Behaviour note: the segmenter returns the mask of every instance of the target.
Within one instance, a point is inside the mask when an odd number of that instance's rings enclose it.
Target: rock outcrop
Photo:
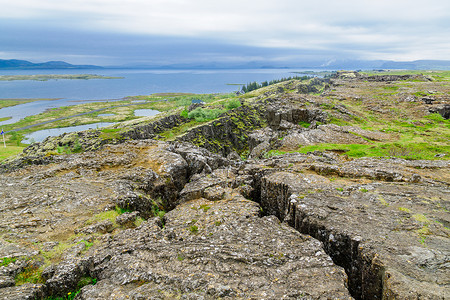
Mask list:
[[[120,130],[95,131],[60,136],[29,147],[22,156],[0,166],[0,299],[43,299],[77,294],[75,299],[445,299],[450,293],[449,242],[450,162],[445,151],[433,160],[406,160],[394,156],[352,158],[336,150],[284,153],[299,146],[326,143],[333,145],[353,144],[373,147],[397,139],[400,133],[394,130],[384,132],[371,128],[362,129],[349,121],[362,119],[362,110],[390,112],[380,97],[368,96],[363,88],[411,78],[395,77],[360,80],[357,72],[332,79],[324,96],[298,94],[303,88],[312,89],[318,85],[304,85],[289,82],[270,89],[214,120],[191,128],[171,141],[161,141],[160,133],[186,124],[188,120],[176,114],[145,124],[122,126]],[[401,95],[394,100],[411,108],[414,117],[429,114],[429,105],[419,101],[402,101]],[[55,147],[79,145],[86,152],[54,156]],[[404,122],[431,137],[433,129],[422,120]],[[358,110],[345,105],[348,99],[357,101]],[[439,92],[439,106],[445,100],[444,92]],[[343,103],[332,103],[328,97],[338,98]],[[437,115],[431,115],[438,122],[445,122]],[[425,77],[419,84],[431,84]]]

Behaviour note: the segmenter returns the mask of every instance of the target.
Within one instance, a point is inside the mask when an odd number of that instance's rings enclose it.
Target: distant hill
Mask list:
[[[103,67],[92,65],[73,65],[63,61],[52,61],[40,63],[34,63],[24,60],[14,60],[16,59],[6,60],[0,59],[0,69],[84,69],[101,68]]]
[[[393,69],[418,70],[450,70],[450,60],[427,60],[405,61],[371,60],[335,59],[327,61],[315,60],[311,60],[299,62],[285,62],[249,61],[244,63],[213,61],[201,64],[197,62],[188,63],[160,64],[139,64],[116,66],[104,67],[92,65],[73,65],[63,61],[52,61],[40,63],[33,63],[29,61],[12,59],[10,60],[4,60],[0,59],[0,70],[5,69],[97,69],[110,68],[155,69],[264,69],[297,68],[306,69],[337,70],[341,69],[350,70]]]
[[[115,67],[118,68],[148,69],[285,69],[294,68],[328,70],[340,70],[338,69],[350,70],[392,69],[421,70],[450,70],[450,61],[442,60],[423,60],[399,62],[400,61],[376,60],[364,60],[342,59],[334,59],[328,61],[312,60],[300,62],[283,62],[249,61],[245,63],[225,62],[214,61],[202,64],[197,62],[165,65],[155,64],[125,65]]]
[[[417,61],[402,62],[398,62],[390,61],[386,62],[380,66],[383,69],[397,69],[420,70],[450,70],[450,61],[446,60],[415,60]]]

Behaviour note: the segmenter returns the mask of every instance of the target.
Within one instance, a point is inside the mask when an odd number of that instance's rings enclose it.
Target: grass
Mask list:
[[[77,284],[76,291],[72,291],[67,293],[68,294],[62,297],[52,296],[45,298],[45,300],[73,300],[80,292],[81,288],[82,288],[87,285],[94,285],[97,283],[97,279],[87,276],[81,278]]]
[[[17,258],[15,258],[3,257],[5,258],[1,258],[0,267],[5,267],[9,265],[11,263],[15,263],[13,262],[17,261]]]
[[[38,267],[34,265],[30,265],[26,267],[25,267],[23,271],[16,275],[15,280],[15,282],[17,286],[22,285],[26,283],[35,283],[33,284],[40,283],[44,283],[44,281],[41,276],[42,273],[44,269],[43,267]]]
[[[46,265],[50,265],[51,263],[55,263],[60,261],[62,254],[68,249],[76,245],[76,243],[75,243],[67,241],[65,242],[61,242],[51,250],[49,251],[41,251],[42,256],[43,256],[46,263]]]
[[[91,224],[107,220],[109,220],[115,225],[113,226],[117,226],[117,225],[115,221],[116,217],[120,215],[120,212],[117,210],[109,210],[97,214],[92,217],[92,218],[88,220],[87,224]]]
[[[121,139],[121,137],[120,133],[122,129],[118,128],[103,128],[105,129],[101,129],[100,133],[99,138],[103,140],[120,139]]]
[[[168,93],[145,96],[127,97],[126,99],[112,102],[99,102],[87,103],[71,106],[60,107],[48,110],[42,113],[26,117],[13,124],[7,124],[3,126],[7,145],[18,146],[22,148],[11,148],[6,151],[0,152],[0,160],[11,156],[21,152],[27,145],[20,143],[25,135],[37,131],[47,129],[68,127],[79,125],[92,124],[100,121],[109,122],[118,122],[141,118],[134,116],[134,110],[139,109],[152,109],[160,111],[166,111],[181,107],[190,105],[194,99],[199,99],[208,104],[215,102],[222,103],[230,108],[237,107],[240,103],[234,94],[187,94],[183,93],[171,94]],[[0,99],[0,108],[40,100],[51,100],[49,99]],[[121,130],[112,128],[102,129],[100,136],[101,139],[116,139],[121,138],[120,134]],[[206,112],[204,119],[208,119],[211,117],[210,113],[213,112],[214,119],[220,109],[209,108]],[[23,128],[28,126],[34,126],[33,128],[19,130],[18,132],[10,132],[13,130]],[[110,116],[99,117],[98,114],[114,114]],[[61,148],[60,153],[68,153],[67,149]],[[132,102],[136,100],[144,100],[147,102],[141,103]],[[35,126],[44,122],[48,123]],[[9,119],[8,116],[1,119]],[[201,115],[196,118],[201,119]],[[79,116],[73,115],[84,114]],[[54,121],[61,118],[64,119]]]
[[[310,125],[311,124],[307,122],[303,122],[301,121],[300,120],[299,125],[305,128],[308,128]]]
[[[367,71],[361,72],[368,75],[424,75],[432,77],[434,80],[439,81],[449,81],[450,79],[450,71],[434,70],[385,70],[380,72],[378,71]]]
[[[180,107],[186,107],[192,104],[192,100],[200,100],[208,104],[218,101],[226,101],[236,99],[236,97],[233,93],[227,94],[188,94],[184,93],[173,94],[168,93],[164,94],[155,94],[147,96],[140,96],[128,97],[128,99],[135,100],[145,100],[151,102],[147,104],[148,108],[160,111],[168,111]]]
[[[390,133],[393,137],[391,141],[374,141],[366,140],[369,144],[324,144],[308,146],[299,146],[294,152],[306,153],[312,151],[335,150],[354,158],[365,157],[399,157],[407,159],[450,159],[450,153],[450,123],[438,114],[431,114],[427,116],[414,115],[410,111],[414,104],[399,102],[392,95],[405,89],[410,93],[428,93],[429,88],[421,88],[422,82],[418,83],[407,81],[381,85],[359,90],[363,97],[369,97],[369,103],[365,103],[366,99],[356,101],[352,98],[338,99],[328,98],[329,102],[321,104],[321,108],[330,113],[331,123],[339,125],[355,125],[367,130],[376,130]],[[82,112],[87,112],[100,108],[108,108],[100,113],[113,113],[115,116],[105,117],[102,121],[119,121],[135,119],[132,112],[136,109],[148,108],[163,111],[190,105],[195,98],[207,103],[205,107],[189,112],[185,109],[181,114],[191,120],[160,134],[163,140],[172,140],[194,127],[217,117],[226,110],[238,107],[243,97],[238,98],[233,94],[174,94],[166,93],[146,96],[129,97],[122,101],[111,103],[90,103],[67,107],[62,107],[34,116],[27,117],[17,123],[5,126],[6,131],[11,129]],[[8,145],[17,146],[4,153],[0,152],[0,160],[21,152],[23,148],[20,140],[24,135],[33,131],[50,128],[86,124],[98,121],[97,112],[88,115],[72,118],[36,127],[30,130],[22,130],[14,136],[8,133],[6,135]],[[450,78],[450,72],[400,71],[398,72],[387,72],[387,74],[416,74],[425,73],[430,76],[442,78]],[[352,119],[343,119],[333,115],[337,104],[343,105],[356,116]],[[121,129],[108,128],[101,130],[100,139],[115,139],[120,138]],[[385,114],[369,109],[374,103],[382,107],[388,107]],[[111,108],[111,106],[131,104],[135,100],[146,100],[146,103],[135,103],[129,107],[121,107]],[[270,151],[266,157],[283,154],[283,151]],[[300,123],[301,126],[308,127],[309,123]],[[61,148],[60,153],[66,153],[67,149]],[[378,72],[371,72],[375,74],[383,74]]]
[[[343,152],[350,157],[356,158],[363,157],[398,157],[408,159],[450,159],[450,120],[446,120],[438,113],[423,115],[414,110],[415,105],[408,102],[396,102],[395,98],[390,97],[376,100],[371,99],[367,100],[367,104],[362,105],[352,99],[339,100],[328,99],[330,103],[323,104],[322,108],[330,114],[331,123],[341,126],[348,125],[357,126],[366,130],[386,132],[392,136],[389,140],[381,141],[373,141],[366,139],[367,144],[324,144],[304,146],[300,146],[295,152],[305,153],[315,151],[335,150]],[[334,116],[334,102],[344,104],[356,116],[351,119],[344,120]],[[377,94],[377,88],[383,90],[387,88],[395,90],[396,86],[390,87],[371,87],[371,93],[365,96],[372,97]],[[391,108],[382,112],[373,111],[369,108],[375,103],[379,106]],[[273,151],[268,155],[274,155]]]
[[[196,234],[198,231],[198,226],[194,225],[192,225],[189,227],[189,231],[193,234]]]
[[[268,158],[279,155],[296,152],[305,154],[309,152],[318,151],[333,151],[339,153],[344,153],[349,157],[355,158],[368,157],[375,157],[379,158],[388,157],[396,157],[411,160],[420,160],[424,159],[428,160],[443,159],[450,159],[450,147],[447,145],[438,145],[430,143],[417,143],[413,141],[398,143],[374,142],[370,144],[337,144],[325,143],[316,145],[300,146],[297,150],[288,151],[272,150],[266,153],[265,157]],[[442,157],[437,156],[437,155],[446,154]]]
[[[207,212],[211,207],[205,204],[201,204],[199,208],[203,210],[205,212]]]
[[[17,146],[7,145],[6,149],[3,145],[3,143],[0,143],[0,164],[1,162],[1,161],[7,158],[18,154],[22,152],[25,147],[19,146]]]

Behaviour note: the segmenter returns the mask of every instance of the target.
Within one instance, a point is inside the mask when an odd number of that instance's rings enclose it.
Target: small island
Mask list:
[[[52,80],[65,79],[78,80],[101,79],[122,79],[125,77],[117,77],[107,76],[92,74],[49,74],[45,75],[41,74],[42,75],[0,75],[0,81],[7,81],[24,80],[28,80],[43,81]]]

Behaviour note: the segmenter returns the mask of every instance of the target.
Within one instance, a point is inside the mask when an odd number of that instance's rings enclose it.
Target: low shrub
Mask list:
[[[190,119],[194,119],[198,122],[203,122],[215,119],[221,114],[225,111],[224,110],[218,109],[205,109],[200,107],[188,113],[188,118]]]

